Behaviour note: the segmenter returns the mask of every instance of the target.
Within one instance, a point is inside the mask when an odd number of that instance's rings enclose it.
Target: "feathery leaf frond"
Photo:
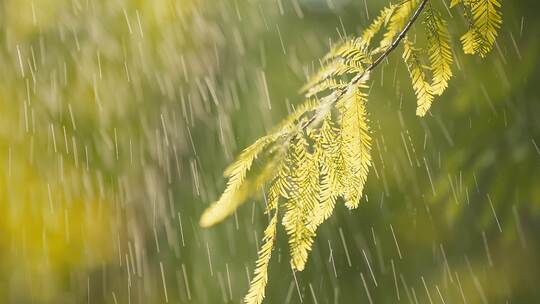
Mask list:
[[[251,281],[249,290],[247,294],[244,298],[244,302],[247,304],[261,304],[265,295],[265,289],[268,279],[268,266],[270,261],[276,235],[278,214],[277,209],[264,232],[263,243],[258,253],[258,258],[256,262],[256,267],[254,272],[254,276]]]
[[[466,0],[462,2],[467,9],[466,11],[466,15],[469,20],[469,29],[460,39],[463,45],[463,49],[466,54],[478,54],[482,57],[485,57],[491,50],[498,34],[498,30],[502,23],[502,15],[500,11],[501,5],[500,0]],[[470,16],[468,10],[470,10]]]
[[[460,42],[461,40],[463,50],[465,54],[470,54],[472,55],[478,53],[483,54],[489,52],[485,46],[484,40],[479,32],[475,27],[471,27],[469,30],[460,37]]]
[[[448,31],[446,22],[434,8],[430,5],[426,12],[426,25],[428,33],[428,51],[431,68],[433,74],[431,87],[433,95],[441,95],[448,86],[448,82],[452,75],[451,66],[453,62],[453,59],[450,42],[450,35]]]
[[[328,78],[330,79],[325,79],[307,89],[305,96],[306,98],[310,98],[318,94],[323,93],[327,91],[332,91],[345,89],[348,85],[348,83],[344,81],[340,80],[337,80],[333,78]]]
[[[402,1],[394,11],[389,20],[387,25],[386,30],[380,43],[381,48],[385,48],[390,45],[394,39],[401,31],[415,7],[419,2],[419,0],[408,0],[406,1]]]
[[[406,38],[403,43],[404,47],[403,58],[408,68],[412,83],[417,99],[417,107],[416,114],[419,116],[424,116],[431,106],[433,99],[433,95],[431,86],[427,79],[421,62],[419,58],[419,50],[415,48],[413,43]]]
[[[224,176],[230,178],[229,183],[233,185],[237,188],[243,182],[245,178],[247,173],[251,167],[252,163],[263,150],[265,148],[276,139],[276,134],[269,134],[258,139],[250,146],[243,150],[241,154],[238,156],[237,160],[224,170]]]
[[[343,179],[343,171],[339,169],[343,168],[343,158],[341,152],[340,135],[340,130],[336,127],[333,121],[328,117],[323,122],[318,135],[317,140],[318,148],[321,152],[319,159],[320,176],[319,211],[318,217],[315,222],[317,226],[321,224],[330,217],[334,209],[338,197],[343,191],[342,181]]]
[[[389,20],[396,9],[396,5],[391,4],[387,7],[383,8],[378,16],[374,20],[363,32],[361,36],[361,45],[364,47],[369,47],[371,41],[375,36],[380,31],[382,27],[387,25]]]
[[[292,186],[290,194],[290,199],[286,204],[286,210],[283,220],[283,224],[288,235],[291,255],[291,264],[294,269],[299,271],[303,270],[313,243],[316,226],[314,220],[316,217],[318,205],[319,181],[318,158],[318,151],[311,153],[308,150],[308,142],[302,137],[292,146],[292,159],[296,165],[292,175]]]
[[[359,84],[349,88],[349,91],[344,95],[343,99],[338,102],[337,106],[340,112],[341,119],[342,153],[346,170],[344,184],[344,197],[348,208],[352,209],[358,206],[371,163],[371,158],[370,154],[371,148],[371,139],[369,132],[367,117],[365,106],[368,97],[360,90],[367,87],[363,84]]]
[[[353,38],[345,40],[337,46],[332,48],[330,52],[323,57],[323,61],[327,62],[336,59],[340,58],[350,62],[361,62],[365,57],[365,55],[362,48],[363,44],[363,40],[360,38]]]
[[[224,171],[224,175],[229,178],[227,185],[223,193],[218,200],[205,210],[200,220],[201,227],[209,227],[220,222],[234,212],[234,210],[268,181],[274,175],[273,170],[279,166],[280,161],[279,156],[274,156],[258,174],[250,180],[246,178],[250,171],[254,160],[262,153],[272,145],[279,139],[288,135],[293,132],[297,122],[305,113],[314,109],[316,102],[308,99],[305,103],[300,106],[291,114],[278,125],[274,132],[260,138],[242,152],[234,163]]]
[[[312,76],[308,82],[301,88],[300,92],[304,92],[306,97],[310,97],[328,89],[334,89],[339,88],[341,84],[339,79],[335,79],[335,77],[343,76],[349,74],[356,74],[364,72],[364,65],[369,64],[369,59],[366,55],[363,48],[362,39],[358,38],[344,40],[339,46],[333,48],[323,59],[323,65],[319,71]]]
[[[498,29],[499,29],[502,22],[502,16],[499,10],[501,7],[499,0],[477,0],[473,1],[469,0],[468,3],[470,3],[473,16],[475,24],[479,31],[490,46],[493,45],[497,36]]]
[[[203,227],[209,227],[215,225],[230,215],[248,198],[258,191],[272,176],[277,164],[277,160],[269,160],[267,164],[252,177],[245,178],[239,185],[238,179],[233,181],[229,180],[226,188],[218,200],[205,210],[200,220],[200,225]]]

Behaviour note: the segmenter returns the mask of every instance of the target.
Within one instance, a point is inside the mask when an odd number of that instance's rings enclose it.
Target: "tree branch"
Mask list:
[[[360,76],[357,81],[363,77],[367,73],[374,69],[381,62],[396,48],[405,36],[419,16],[422,11],[429,0],[423,0],[419,5],[403,29],[393,41],[386,51],[377,58]]]
[[[356,84],[380,64],[388,55],[394,51],[418,18],[420,14],[423,10],[429,0],[422,0],[402,30],[392,42],[388,48],[373,62],[361,73],[353,77],[346,88],[341,89],[337,95],[334,98],[331,103],[331,106],[338,101],[347,91],[350,86]],[[310,126],[316,119],[317,115],[313,115],[311,118],[300,125],[300,131]]]

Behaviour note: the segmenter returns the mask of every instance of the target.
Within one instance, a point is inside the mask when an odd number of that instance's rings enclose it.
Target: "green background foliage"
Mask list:
[[[205,230],[197,226],[201,212],[220,195],[226,183],[221,173],[239,151],[264,134],[301,101],[298,90],[319,66],[319,60],[341,36],[358,34],[387,2],[382,0],[170,1],[2,0],[0,10],[0,303],[239,303],[246,292],[261,236],[268,221],[262,199],[251,200],[221,225]],[[455,51],[454,77],[447,92],[436,100],[426,118],[418,118],[406,68],[397,52],[372,74],[368,106],[372,130],[374,163],[360,208],[350,211],[340,205],[320,230],[304,272],[293,274],[290,268],[285,233],[280,226],[277,247],[270,268],[266,303],[371,303],[455,303],[525,303],[540,301],[540,237],[540,114],[538,61],[540,22],[535,14],[540,8],[537,1],[503,1],[503,24],[495,48],[484,60]],[[434,1],[448,21],[454,45],[465,24],[455,10],[450,17],[441,0]]]

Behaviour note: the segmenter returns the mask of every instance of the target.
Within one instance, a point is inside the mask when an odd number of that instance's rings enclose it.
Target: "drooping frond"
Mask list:
[[[384,48],[390,45],[395,37],[399,34],[408,20],[409,17],[416,5],[418,5],[419,0],[409,0],[407,1],[403,1],[399,4],[390,17],[387,25],[386,30],[380,43],[381,48]]]
[[[262,151],[279,137],[279,133],[272,133],[261,138],[243,151],[234,163],[225,170],[224,175],[229,178],[226,188],[218,200],[205,210],[200,220],[201,227],[209,227],[221,221],[228,216],[253,193],[262,186],[272,175],[272,171],[275,166],[274,162],[269,162],[263,170],[253,178],[246,180],[246,176],[252,166],[253,162]]]
[[[229,182],[233,187],[237,188],[241,185],[245,178],[247,173],[251,167],[252,163],[263,150],[266,147],[276,139],[276,134],[269,134],[258,139],[250,146],[244,149],[238,157],[237,160],[224,170],[224,176],[229,178]]]
[[[297,127],[296,123],[306,112],[312,111],[318,108],[318,101],[312,99],[308,99],[303,102],[300,106],[296,107],[292,113],[290,114],[278,124],[277,124],[272,133],[282,134],[286,134],[291,132]]]
[[[346,61],[351,62],[361,62],[365,57],[362,47],[363,45],[363,40],[360,38],[351,38],[353,39],[348,39],[344,41],[336,47],[334,47],[324,56],[323,61],[327,62],[336,59],[340,58]]]
[[[315,222],[317,226],[324,222],[333,212],[338,196],[341,195],[343,187],[342,183],[344,173],[339,169],[343,167],[343,158],[341,152],[340,135],[340,131],[335,125],[333,121],[328,117],[323,122],[316,140],[320,153],[319,162],[320,174],[319,213]]]
[[[319,188],[320,190],[318,199],[319,201],[319,209],[314,220],[315,227],[321,224],[330,217],[333,212],[335,205],[337,201],[336,189],[332,186],[332,177],[329,171],[329,167],[326,163],[322,162],[319,164],[321,169],[321,174]]]
[[[387,25],[390,18],[394,12],[397,6],[390,4],[389,6],[382,9],[380,13],[373,21],[363,32],[361,36],[361,43],[363,47],[369,47],[371,41],[375,36],[381,29],[382,27]]]
[[[484,41],[482,37],[477,29],[472,26],[466,33],[462,35],[460,39],[461,41],[463,50],[465,54],[474,54],[478,53],[483,54],[490,51],[486,49]]]
[[[474,20],[475,24],[479,31],[490,46],[492,46],[496,39],[498,30],[502,22],[502,14],[498,11],[501,7],[499,0],[476,0],[474,1],[469,1],[473,15]]]
[[[324,64],[319,71],[314,74],[309,80],[300,90],[300,92],[305,93],[305,96],[308,97],[312,96],[326,89],[324,83],[319,89],[318,85],[329,79],[332,79],[332,77],[341,76],[348,73],[352,73],[358,69],[353,66],[349,66],[341,59],[336,59],[332,61]]]
[[[404,47],[403,58],[407,65],[415,94],[417,98],[417,107],[416,114],[419,116],[424,116],[431,106],[433,99],[432,87],[428,81],[418,54],[419,50],[415,48],[413,43],[406,38],[403,43]]]
[[[229,181],[223,193],[220,198],[205,210],[200,219],[200,225],[203,227],[210,227],[221,221],[230,215],[248,198],[261,189],[268,180],[272,178],[275,169],[277,165],[278,160],[270,160],[255,176],[246,178],[245,178],[240,185],[236,180],[233,182]]]
[[[343,176],[341,175],[340,168],[343,167],[343,156],[341,153],[341,129],[339,128],[339,124],[328,118],[323,123],[320,130],[320,142],[322,154],[321,160],[327,167],[331,185],[337,195],[341,194],[343,186],[342,184]]]
[[[247,304],[261,304],[265,295],[265,289],[268,279],[268,266],[270,261],[276,235],[278,215],[277,209],[264,232],[263,243],[258,252],[258,258],[256,262],[256,267],[254,272],[254,276],[251,281],[249,290],[247,294],[244,298],[244,302]],[[274,205],[278,205],[276,201]]]
[[[482,57],[485,57],[491,50],[498,34],[498,30],[502,23],[502,15],[500,11],[501,5],[500,0],[466,0],[462,2],[470,12],[470,17],[467,10],[467,16],[469,20],[469,30],[460,38],[463,45],[464,52],[467,54],[478,54]]]
[[[453,57],[450,42],[450,34],[449,34],[446,22],[434,8],[430,5],[429,9],[426,12],[426,24],[428,35],[428,52],[432,73],[432,82],[431,86],[433,95],[441,95],[448,86],[448,82],[452,75],[451,66],[453,62]]]
[[[344,81],[340,80],[337,80],[333,78],[328,78],[330,79],[325,79],[310,87],[306,90],[305,97],[310,98],[316,95],[317,94],[322,93],[328,91],[332,91],[345,89],[348,85],[348,83]]]
[[[343,76],[349,74],[356,74],[364,72],[364,65],[369,63],[369,59],[366,55],[360,38],[344,40],[339,46],[332,49],[323,59],[323,65],[319,71],[313,75],[307,83],[301,88],[300,92],[304,92],[307,98],[328,89],[339,89],[341,82],[334,77]]]
[[[286,210],[283,219],[283,224],[289,237],[289,244],[291,256],[291,265],[294,269],[299,271],[303,270],[313,243],[316,226],[313,221],[316,217],[318,205],[319,182],[318,155],[318,151],[308,152],[308,143],[302,136],[291,148],[291,158],[296,165],[291,173],[291,190],[289,194],[290,198],[286,205]]]
[[[338,102],[338,108],[340,112],[341,120],[342,153],[345,165],[344,196],[346,202],[346,206],[351,209],[357,207],[361,198],[364,186],[369,170],[371,163],[371,139],[369,132],[367,116],[365,104],[367,100],[367,96],[360,90],[366,87],[362,83],[349,88],[343,99]]]
[[[265,209],[265,213],[269,214],[270,213],[278,208],[279,199],[283,192],[288,190],[288,185],[283,177],[284,176],[283,171],[286,166],[284,161],[276,168],[276,172],[270,186],[268,188],[266,195],[267,200],[267,204]]]
[[[292,132],[296,126],[296,122],[307,112],[313,110],[316,106],[316,102],[312,100],[307,100],[277,126],[273,132],[259,139],[241,153],[235,162],[224,171],[224,175],[229,178],[227,185],[223,193],[218,200],[205,210],[200,220],[201,227],[209,227],[218,223],[230,215],[248,198],[274,176],[273,170],[280,165],[281,160],[279,156],[274,156],[258,174],[251,179],[245,179],[249,173],[254,160],[266,149],[280,138],[285,137]]]

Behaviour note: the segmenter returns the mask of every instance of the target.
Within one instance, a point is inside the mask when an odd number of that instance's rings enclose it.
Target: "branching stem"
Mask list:
[[[388,48],[374,61],[361,73],[358,74],[351,79],[348,86],[340,90],[333,99],[331,103],[332,105],[336,103],[347,91],[350,86],[354,86],[380,64],[388,55],[394,51],[406,35],[421,13],[429,0],[423,0],[418,6],[407,22],[402,30],[392,42]],[[306,121],[299,126],[301,131],[310,126],[316,119],[317,115],[315,114]]]

